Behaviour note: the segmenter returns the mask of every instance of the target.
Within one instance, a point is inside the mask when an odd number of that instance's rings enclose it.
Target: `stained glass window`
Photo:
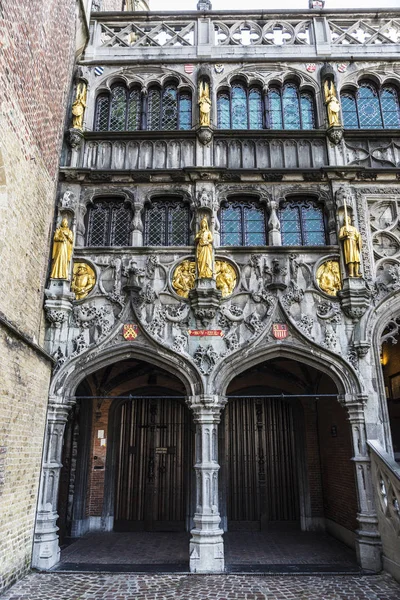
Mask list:
[[[177,90],[175,86],[168,86],[163,90],[162,99],[162,130],[174,130],[178,128],[178,95]]]
[[[280,217],[282,241],[282,245],[287,246],[320,246],[326,244],[326,239],[323,210],[321,206],[316,201],[308,199],[297,199],[283,203],[280,210]]]
[[[221,208],[221,246],[255,246],[266,245],[266,234],[265,213],[263,208],[255,201],[231,201]]]
[[[232,90],[231,94],[232,114],[232,129],[248,129],[247,101],[246,91],[242,85],[234,84]]]
[[[190,93],[186,92],[180,94],[179,99],[179,130],[190,130],[192,126],[192,98]]]
[[[140,129],[141,113],[141,93],[139,89],[135,88],[130,91],[129,96],[128,116],[127,123],[127,131],[135,131]]]
[[[249,129],[263,129],[263,105],[261,91],[257,88],[251,88],[249,92],[249,100],[248,98],[249,106]]]
[[[88,213],[87,246],[102,246],[113,247],[128,246],[130,243],[130,227],[132,219],[132,212],[129,206],[120,200],[105,199],[96,201],[90,207]]]
[[[109,94],[102,94],[97,98],[94,127],[95,131],[133,131],[140,130],[142,126],[142,97],[141,90],[135,87],[130,90],[121,85],[116,85]],[[173,85],[168,85],[162,91],[158,88],[151,88],[148,93],[147,112],[147,130],[190,130],[192,126],[192,97],[190,92],[178,92],[177,87]]]
[[[302,129],[311,129],[315,128],[315,122],[314,103],[312,95],[306,92],[300,92],[294,83],[287,83],[282,89],[272,88],[268,93],[268,124],[271,129],[287,129],[291,130]]]
[[[218,128],[223,129],[231,129],[231,121],[230,98],[228,92],[222,92],[218,94],[217,104],[217,108]]]
[[[96,107],[95,126],[95,131],[108,131],[109,111],[109,107],[110,101],[108,95],[100,95],[97,99]]]
[[[357,95],[357,102],[360,128],[365,129],[373,129],[377,128],[379,129],[383,127],[379,97],[376,88],[370,84],[362,84],[359,89]]]
[[[400,129],[400,117],[399,96],[397,90],[391,86],[385,86],[379,90],[372,82],[362,82],[357,93],[343,92],[341,96],[343,119],[345,128],[352,129],[378,129],[389,128]]]
[[[189,207],[179,199],[170,198],[163,200],[154,200],[150,206],[145,209],[145,246],[184,246],[189,245],[189,222],[190,214]]]
[[[248,89],[243,84],[234,83],[231,92],[219,92],[217,99],[217,108],[218,128],[223,129],[263,129],[263,101],[261,91],[255,87]]]
[[[113,88],[111,95],[110,117],[109,130],[112,131],[124,131],[126,127],[127,98],[126,88],[122,87],[118,86],[118,87]]]

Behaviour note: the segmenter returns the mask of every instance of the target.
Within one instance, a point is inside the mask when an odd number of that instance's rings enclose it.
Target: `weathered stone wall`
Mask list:
[[[0,371],[0,462],[0,592],[29,568],[38,488],[51,362],[24,341],[23,335],[37,341],[41,340],[43,293],[48,265],[49,243],[52,226],[59,154],[74,55],[75,25],[75,1],[39,0],[24,3],[13,1],[0,2],[0,36],[1,40],[0,69],[1,106],[0,115],[0,315],[17,327],[23,337],[14,337],[7,325],[1,326],[0,341],[1,366]]]

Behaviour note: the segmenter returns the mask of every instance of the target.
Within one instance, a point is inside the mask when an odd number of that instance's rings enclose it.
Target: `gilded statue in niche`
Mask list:
[[[213,244],[213,237],[208,224],[207,218],[203,216],[200,226],[200,230],[195,237],[196,249],[196,255],[197,277],[200,279],[212,279],[214,276],[214,267]]]
[[[321,290],[330,295],[336,296],[338,291],[342,289],[341,277],[340,272],[340,267],[338,261],[329,260],[320,265],[317,271],[316,276],[317,283]]]
[[[329,127],[340,127],[340,104],[336,94],[335,86],[333,81],[326,80],[324,86],[325,99],[325,103],[327,108],[328,121]]]
[[[228,296],[232,294],[234,290],[236,285],[237,277],[235,269],[228,262],[222,261],[216,261],[216,286],[221,292],[223,298]]]
[[[208,83],[204,81],[201,81],[199,89],[199,102],[200,122],[200,126],[204,127],[206,126],[210,126],[211,120],[211,106],[210,91],[210,87]]]
[[[86,263],[74,263],[72,280],[71,289],[75,294],[76,299],[79,300],[84,299],[89,293],[93,289],[96,282],[96,278],[94,270]]]
[[[50,278],[56,279],[69,280],[69,267],[72,255],[74,238],[73,233],[69,228],[68,219],[64,217],[61,222],[61,225],[56,230],[53,238],[52,263]]]
[[[360,254],[362,246],[362,239],[360,234],[356,227],[352,225],[351,220],[347,213],[347,210],[345,210],[344,224],[340,230],[339,234],[339,238],[343,243],[344,258],[346,265],[349,277],[361,277],[360,268]]]
[[[82,81],[77,84],[76,95],[75,100],[72,105],[72,113],[73,117],[72,120],[73,128],[81,130],[83,129],[83,123],[84,115],[87,103],[87,86],[85,82]]]
[[[195,283],[196,267],[196,263],[188,260],[185,260],[175,269],[172,282],[172,285],[176,293],[183,298],[187,298],[190,290],[194,288]]]

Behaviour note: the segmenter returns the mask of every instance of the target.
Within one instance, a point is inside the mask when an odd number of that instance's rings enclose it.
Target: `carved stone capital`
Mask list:
[[[189,292],[189,300],[197,320],[201,322],[204,326],[208,326],[214,318],[218,309],[219,308],[222,296],[221,291],[217,289],[215,281],[211,279],[198,279],[196,282],[196,287]]]

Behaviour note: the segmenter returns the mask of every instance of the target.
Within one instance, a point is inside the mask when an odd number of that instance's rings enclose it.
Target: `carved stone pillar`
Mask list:
[[[56,399],[51,399],[48,409],[46,433],[44,447],[43,460],[38,500],[36,524],[34,538],[32,561],[32,567],[43,570],[51,568],[59,562],[60,556],[57,521],[58,517],[57,510],[58,493],[60,472],[62,465],[61,461],[64,431],[68,416],[70,404],[59,404]]]
[[[281,236],[280,223],[277,213],[279,206],[277,201],[272,200],[268,203],[268,207],[270,211],[270,214],[268,222],[268,241],[270,246],[282,246]]]
[[[359,524],[356,541],[356,550],[359,563],[364,569],[378,572],[382,569],[381,556],[381,543],[378,525],[378,521],[374,499],[374,492],[371,471],[371,463],[368,452],[364,412],[367,397],[359,395],[354,397],[346,395],[338,398],[342,405],[347,409],[351,428],[354,452],[353,461],[355,465],[358,494],[359,511],[357,518]]]
[[[143,246],[143,223],[142,218],[143,204],[140,202],[134,202],[134,215],[132,225],[132,247],[139,247]]]
[[[194,414],[194,420],[196,424],[196,452],[195,461],[196,483],[196,511],[194,517],[195,528],[191,531],[192,537],[190,544],[190,570],[194,573],[215,573],[224,571],[224,557],[223,532],[219,525],[221,521],[218,504],[218,473],[219,469],[218,458],[218,425],[220,421],[220,414],[221,406],[214,403],[211,408],[205,397],[197,397],[193,406]]]

